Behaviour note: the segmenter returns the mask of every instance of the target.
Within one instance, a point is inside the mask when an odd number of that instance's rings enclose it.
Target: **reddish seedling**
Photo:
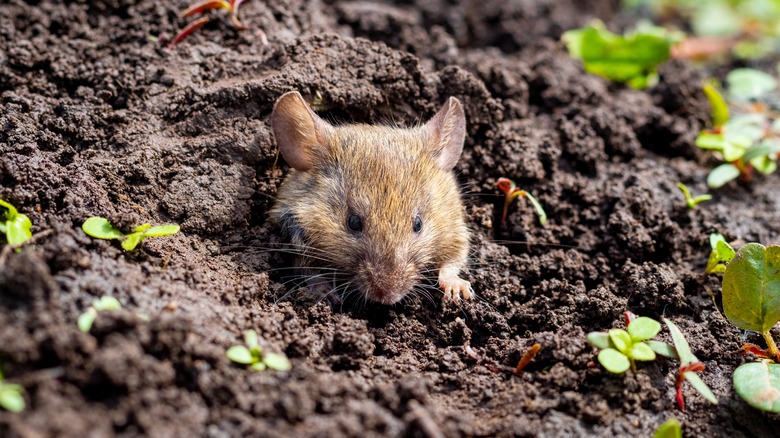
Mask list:
[[[517,375],[521,374],[524,369],[535,357],[540,350],[542,346],[538,343],[531,346],[524,354],[518,363],[513,372],[513,374]]]
[[[509,207],[514,200],[519,197],[526,197],[534,207],[538,215],[540,224],[543,225],[547,222],[547,217],[546,213],[539,202],[529,193],[517,187],[516,183],[512,180],[504,177],[498,179],[496,185],[505,195],[505,199],[501,222],[502,224],[505,223]]]
[[[495,373],[502,373],[500,372],[510,373],[517,375],[521,374],[523,370],[534,358],[541,348],[541,345],[537,343],[531,346],[524,354],[515,368],[499,364],[488,358],[481,356],[467,343],[464,346],[464,351],[466,355],[489,370]]]
[[[189,17],[200,14],[204,14],[210,10],[226,10],[234,27],[239,30],[247,29],[247,26],[242,23],[238,17],[239,7],[245,0],[206,0],[195,4],[181,12],[181,17]],[[204,16],[190,23],[177,34],[169,46],[171,48],[202,27],[209,21],[209,16]],[[268,43],[265,33],[261,30],[258,31],[264,45]]]
[[[676,400],[681,411],[684,411],[685,405],[683,394],[683,382],[685,381],[686,373],[689,372],[697,372],[704,371],[705,367],[703,363],[697,361],[680,367],[679,370],[675,385],[676,391]]]

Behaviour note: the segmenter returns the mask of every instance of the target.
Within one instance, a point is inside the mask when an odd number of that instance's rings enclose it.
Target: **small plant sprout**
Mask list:
[[[211,10],[226,10],[234,27],[239,30],[244,30],[248,28],[238,18],[239,7],[245,0],[206,0],[195,4],[181,12],[181,17],[190,17],[199,14],[203,14]],[[204,16],[190,23],[181,31],[175,36],[168,48],[172,48],[193,33],[205,25],[209,20],[209,16]],[[264,32],[258,30],[259,34],[263,44],[267,46],[267,38]]]
[[[718,188],[739,177],[744,181],[750,181],[754,171],[764,174],[771,174],[777,170],[777,159],[780,154],[780,123],[776,117],[772,118],[764,105],[756,104],[748,107],[748,111],[730,117],[728,108],[722,95],[711,82],[704,85],[703,91],[711,104],[713,115],[713,128],[701,132],[696,139],[695,143],[699,148],[712,151],[725,162],[711,171],[706,181],[710,188]],[[749,69],[735,69],[727,77],[731,102],[736,108],[745,107],[747,102],[757,99],[774,90],[777,85],[775,79],[766,73]]]
[[[287,371],[291,369],[291,363],[284,355],[268,352],[263,353],[259,346],[257,334],[254,330],[249,330],[244,332],[244,337],[246,346],[238,345],[230,347],[226,352],[226,356],[234,362],[241,364],[248,365],[251,370],[256,371],[261,371],[267,368],[279,371]]]
[[[649,341],[659,333],[661,326],[659,322],[647,317],[636,317],[631,312],[626,312],[627,329],[612,329],[607,332],[592,332],[587,335],[588,342],[593,346],[601,350],[598,355],[598,360],[604,368],[613,373],[620,374],[626,372],[629,368],[636,372],[635,361],[653,361],[656,357],[656,353],[670,357],[676,356],[670,345],[657,341]]]
[[[711,252],[705,270],[706,273],[724,273],[726,270],[726,264],[732,260],[735,254],[734,250],[726,241],[724,236],[719,233],[712,233],[709,237]]]
[[[729,321],[740,329],[757,332],[762,334],[768,346],[767,356],[777,361],[780,360],[780,353],[770,333],[770,329],[780,320],[780,245],[771,245],[767,247],[757,243],[748,243],[740,249],[727,267],[722,282],[722,292],[724,313]]]
[[[723,308],[727,319],[740,329],[761,333],[767,343],[768,349],[764,350],[753,344],[743,345],[743,353],[750,352],[763,359],[758,362],[742,364],[734,371],[733,384],[736,392],[750,405],[758,409],[776,413],[780,413],[780,365],[771,362],[780,361],[780,353],[769,331],[780,319],[780,246],[776,245],[764,246],[757,243],[748,243],[739,250],[727,267],[723,279],[722,286]]]
[[[676,418],[671,418],[662,424],[656,431],[653,436],[653,438],[682,438],[682,427],[680,422]]]
[[[177,233],[181,228],[177,225],[171,224],[152,227],[149,223],[135,227],[132,233],[126,235],[110,224],[109,220],[99,217],[90,217],[83,223],[82,228],[85,233],[95,238],[108,240],[117,239],[122,241],[121,246],[128,251],[134,250],[144,239],[151,237],[159,237],[171,235]]]
[[[94,300],[91,306],[83,313],[78,317],[77,324],[79,330],[85,333],[89,332],[97,316],[98,312],[119,310],[121,306],[120,302],[115,298],[110,296],[103,296],[98,300]]]
[[[658,82],[657,67],[669,58],[672,45],[681,40],[683,36],[679,33],[671,32],[663,28],[650,25],[639,26],[636,30],[624,35],[616,35],[608,31],[601,22],[595,22],[589,26],[564,32],[561,39],[566,45],[570,55],[576,59],[582,60],[585,70],[590,73],[599,75],[615,82],[623,82],[637,89],[644,89]]]
[[[685,405],[682,390],[683,381],[687,380],[693,387],[698,392],[706,399],[712,403],[717,405],[718,401],[710,389],[696,373],[705,369],[704,364],[700,362],[692,352],[688,343],[681,332],[674,323],[665,318],[663,320],[669,329],[673,340],[674,346],[680,361],[680,366],[675,386],[676,388],[676,399],[680,410],[684,410]]]
[[[31,229],[32,225],[31,221],[26,215],[18,213],[17,208],[6,202],[0,199],[0,232],[5,235],[6,242],[10,245],[20,245],[32,237]]]
[[[21,385],[15,384],[9,384],[4,382],[2,371],[0,369],[0,407],[11,412],[17,413],[23,411],[25,408],[25,402],[23,396],[24,389]]]
[[[505,223],[509,207],[514,200],[519,197],[526,197],[531,203],[535,209],[541,225],[545,225],[547,221],[547,215],[540,203],[529,193],[517,187],[515,181],[504,177],[498,179],[496,185],[505,195],[505,200],[501,222]]]
[[[686,204],[689,209],[694,209],[699,203],[711,200],[712,196],[708,194],[699,195],[694,197],[689,190],[686,185],[681,182],[678,183],[678,187],[682,192],[685,198]]]

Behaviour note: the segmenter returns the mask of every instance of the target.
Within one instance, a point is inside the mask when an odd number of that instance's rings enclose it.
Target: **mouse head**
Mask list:
[[[462,151],[465,134],[465,114],[458,99],[450,98],[431,120],[419,127],[407,129],[364,125],[332,126],[314,113],[298,92],[290,92],[279,98],[272,115],[272,128],[281,154],[294,169],[280,189],[277,203],[270,214],[313,256],[311,264],[337,272],[343,283],[361,292],[366,299],[387,304],[398,302],[426,275],[450,262],[465,260],[468,249],[468,235],[462,215],[460,196],[452,171]]]

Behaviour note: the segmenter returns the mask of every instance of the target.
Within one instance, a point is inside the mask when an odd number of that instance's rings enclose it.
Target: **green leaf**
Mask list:
[[[734,250],[726,241],[723,235],[716,233],[711,233],[709,239],[712,250],[709,257],[705,271],[708,273],[716,273],[725,272],[727,266],[723,263],[729,263],[733,258],[735,254]]]
[[[139,232],[135,232],[126,236],[126,237],[122,242],[122,246],[124,250],[130,251],[134,250],[143,239],[144,238],[143,234]]]
[[[682,438],[682,427],[679,421],[673,418],[668,420],[659,427],[654,434],[652,438]]]
[[[80,331],[87,333],[91,328],[97,316],[97,312],[94,308],[90,307],[86,312],[82,313],[79,317],[77,321],[77,325]]]
[[[657,66],[668,59],[674,38],[672,34],[658,28],[630,33],[622,36],[614,34],[605,29],[602,23],[596,23],[590,26],[565,32],[562,37],[572,57],[582,60],[585,70],[591,73],[599,75],[616,82],[629,82],[632,86],[641,88],[651,84],[653,78],[657,78],[656,71]]]
[[[695,372],[689,371],[685,373],[685,378],[699,394],[709,401],[714,404],[718,404],[718,399],[712,392],[710,388],[704,382]]]
[[[25,408],[25,402],[22,395],[23,389],[20,385],[10,384],[5,384],[0,381],[0,406],[11,412],[17,413],[23,411]]]
[[[267,367],[268,366],[264,363],[260,361],[251,364],[250,369],[253,371],[262,371],[266,369]]]
[[[19,245],[30,239],[32,235],[31,230],[32,224],[29,218],[25,215],[21,214],[17,214],[14,220],[10,220],[6,222],[6,238],[9,245]]]
[[[155,226],[145,231],[144,234],[145,237],[158,237],[170,235],[177,233],[180,229],[180,225],[170,224],[165,225]]]
[[[124,234],[119,230],[111,225],[108,220],[100,217],[89,217],[82,225],[82,230],[88,235],[95,238],[110,240],[111,239],[120,239],[124,237]]]
[[[612,348],[613,346],[610,340],[608,333],[604,332],[592,332],[587,335],[587,339],[590,344],[595,347],[601,349]]]
[[[648,317],[639,317],[635,319],[628,325],[627,330],[633,341],[643,341],[654,337],[661,331],[661,324],[658,322]]]
[[[250,349],[254,348],[259,347],[258,338],[257,334],[255,330],[248,330],[244,332],[244,339],[246,344]]]
[[[6,221],[14,221],[18,213],[17,209],[14,206],[7,202],[0,199],[0,207],[2,207],[6,209],[5,216]]]
[[[632,340],[629,334],[625,330],[619,329],[611,329],[608,331],[610,339],[617,350],[623,353],[626,353],[632,344]]]
[[[738,367],[733,374],[733,381],[734,387],[738,395],[744,399],[747,403],[755,408],[762,410],[776,413],[780,412],[780,365],[763,362],[753,362],[744,364]]]
[[[289,360],[283,355],[269,352],[263,356],[263,361],[268,368],[273,369],[279,371],[287,371],[291,369],[291,364]]]
[[[541,205],[531,194],[526,192],[525,196],[527,197],[535,209],[540,223],[541,225],[545,225],[547,221],[547,216],[545,211]]]
[[[723,304],[726,317],[735,325],[741,329],[764,333],[773,327],[780,319],[780,246],[772,245],[765,247],[757,243],[748,243],[740,249],[728,266],[724,275],[722,286]]]
[[[659,341],[651,340],[643,342],[646,344],[657,354],[665,357],[675,359],[679,359],[677,352],[674,347],[666,343]]]
[[[731,71],[727,76],[726,80],[728,84],[729,93],[732,99],[745,101],[761,97],[774,90],[777,86],[777,82],[773,76],[758,70],[747,68],[739,68]]]
[[[133,229],[133,233],[139,233],[144,234],[144,232],[151,228],[151,224],[147,223],[134,227]]]
[[[608,348],[600,351],[598,355],[598,360],[607,371],[617,374],[621,374],[627,371],[631,365],[626,355],[612,348]]]
[[[725,163],[718,166],[709,173],[707,180],[707,185],[711,188],[718,188],[735,179],[740,175],[739,169],[732,164],[728,163]]]
[[[675,349],[679,357],[682,366],[686,366],[693,362],[699,361],[691,351],[690,346],[680,330],[673,322],[666,318],[662,319],[668,327],[672,336]]]
[[[639,342],[632,345],[628,352],[628,356],[636,360],[645,361],[650,361],[655,360],[656,356],[654,351],[646,344],[642,342]]]
[[[714,133],[706,131],[702,131],[695,140],[695,145],[701,149],[708,150],[714,150],[719,151],[723,150],[725,143],[725,139],[723,133]]]
[[[729,119],[729,112],[727,104],[721,94],[716,87],[713,81],[709,81],[703,85],[703,91],[711,106],[712,110],[713,127],[719,127],[726,123]]]
[[[121,304],[115,297],[109,296],[104,296],[99,299],[93,302],[93,306],[95,310],[100,311],[110,311],[117,310],[121,309]]]
[[[226,355],[231,361],[242,364],[251,364],[256,361],[249,349],[244,346],[240,345],[230,347],[226,352]]]
[[[738,34],[742,29],[744,19],[725,3],[719,2],[708,2],[694,9],[690,24],[697,35],[708,36],[730,36]]]

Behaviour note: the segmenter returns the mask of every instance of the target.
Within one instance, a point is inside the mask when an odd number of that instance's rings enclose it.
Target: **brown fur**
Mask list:
[[[456,180],[449,169],[441,169],[438,161],[440,151],[428,143],[433,139],[425,126],[409,129],[363,125],[336,127],[327,126],[321,129],[328,131],[324,146],[310,151],[312,159],[299,166],[306,170],[292,170],[280,188],[277,202],[270,214],[272,219],[289,230],[294,244],[312,249],[302,262],[305,266],[334,268],[368,299],[388,304],[399,301],[426,275],[445,266],[464,267],[467,259],[469,236],[464,220],[462,203]],[[362,219],[363,231],[356,234],[347,228],[347,218],[350,213],[357,213]],[[413,221],[417,214],[423,220],[421,233],[413,232]],[[311,138],[308,132],[294,132],[297,138]],[[441,137],[451,136],[451,132],[442,132]],[[316,123],[326,123],[318,118]],[[323,255],[328,261],[319,260]]]

